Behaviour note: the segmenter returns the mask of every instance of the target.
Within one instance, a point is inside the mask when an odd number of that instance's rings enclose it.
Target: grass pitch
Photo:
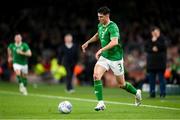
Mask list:
[[[55,85],[39,84],[35,87],[31,83],[28,87],[29,96],[25,96],[21,95],[18,90],[18,84],[12,83],[0,82],[0,119],[92,119],[90,120],[97,119],[156,119],[180,119],[180,95],[168,95],[165,99],[161,99],[158,97],[154,99],[148,98],[148,93],[143,93],[143,100],[142,106],[136,107],[133,105],[134,101],[134,96],[121,89],[115,88],[104,88],[104,98],[106,105],[107,109],[103,111],[98,112],[94,111],[94,108],[97,104],[93,89],[93,87],[82,87],[76,86],[76,92],[72,94],[69,94],[64,91],[65,87],[64,85]],[[64,100],[67,100],[71,102],[73,106],[73,111],[69,114],[62,114],[58,111],[57,107],[59,103]]]

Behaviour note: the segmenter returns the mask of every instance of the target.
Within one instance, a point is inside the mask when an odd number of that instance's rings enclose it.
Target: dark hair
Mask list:
[[[16,31],[13,33],[15,35],[13,36],[20,35],[22,34],[18,31]]]
[[[155,30],[159,30],[160,32],[160,28],[156,26],[151,26],[150,31],[151,32],[153,32]]]
[[[105,15],[110,14],[110,9],[106,6],[100,8],[96,11],[99,13]]]

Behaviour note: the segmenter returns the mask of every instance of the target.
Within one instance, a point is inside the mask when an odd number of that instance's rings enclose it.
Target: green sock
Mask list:
[[[102,85],[102,81],[100,80],[95,80],[94,83],[94,88],[96,96],[96,98],[99,100],[97,101],[103,100],[102,90],[103,86]]]
[[[137,91],[136,89],[131,83],[127,82],[126,81],[126,85],[122,88],[129,92],[135,95]]]
[[[27,78],[23,77],[22,76],[22,81],[24,86],[26,87],[27,85]]]
[[[23,82],[22,81],[21,76],[18,75],[16,76],[19,84]]]

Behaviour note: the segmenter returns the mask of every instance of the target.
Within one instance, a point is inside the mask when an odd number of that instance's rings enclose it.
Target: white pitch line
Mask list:
[[[60,99],[73,100],[77,101],[90,102],[97,102],[97,100],[87,99],[72,97],[55,96],[50,95],[36,94],[31,93],[29,94],[28,95],[28,96],[37,97],[47,98],[56,99]],[[145,105],[141,105],[140,107],[156,108],[158,109],[173,110],[178,110],[179,112],[180,108],[167,107],[161,106],[147,105],[143,104]],[[119,102],[111,101],[105,101],[105,103],[118,105],[122,105],[135,106],[134,104],[128,103]],[[21,94],[17,92],[5,91],[0,91],[0,93],[5,94],[20,95],[21,95]]]

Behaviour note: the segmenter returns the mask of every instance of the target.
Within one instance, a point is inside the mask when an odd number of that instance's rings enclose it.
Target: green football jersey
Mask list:
[[[30,50],[29,46],[27,45],[29,44],[27,44],[23,42],[22,41],[21,45],[16,45],[15,43],[11,43],[8,47],[11,51],[13,60],[13,63],[17,63],[23,65],[29,64],[28,63],[28,62],[27,58],[29,57],[22,55],[18,54],[17,51],[18,50],[22,50],[24,52],[28,51],[29,50]]]
[[[119,44],[110,49],[109,49],[105,51],[103,51],[101,55],[106,58],[113,61],[120,60],[123,58],[123,50],[122,45],[120,39],[119,29],[117,25],[113,21],[109,21],[111,22],[107,25],[106,26],[100,23],[98,25],[98,36],[100,40],[101,44],[101,47],[104,47],[109,44],[109,43],[113,37],[117,37],[118,38],[118,42]]]

